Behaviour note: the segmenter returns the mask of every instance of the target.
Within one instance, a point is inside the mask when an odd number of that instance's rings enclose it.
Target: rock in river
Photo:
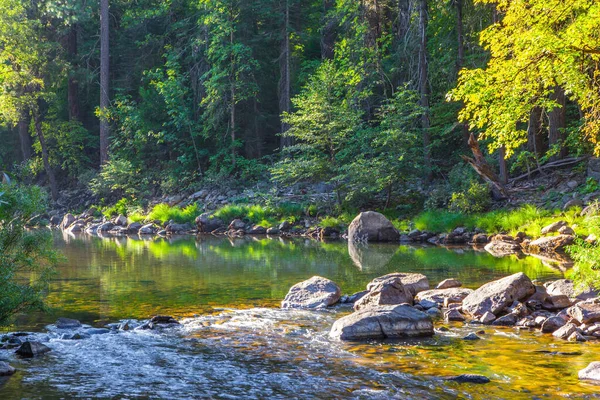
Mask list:
[[[579,371],[578,376],[580,380],[588,380],[595,381],[596,384],[600,384],[600,362],[591,362],[587,367]]]
[[[350,224],[348,230],[348,242],[379,242],[398,241],[400,237],[399,233],[388,219],[380,213],[372,211],[367,211],[359,214]]]
[[[436,289],[442,289],[457,288],[462,286],[462,284],[459,280],[452,278],[448,278],[450,279],[446,279],[439,283],[436,287]]]
[[[338,285],[329,279],[318,276],[315,276],[305,281],[298,283],[291,287],[281,305],[282,308],[320,308],[330,306],[336,303],[341,298],[341,291]]]
[[[413,297],[418,293],[429,289],[429,283],[428,279],[425,275],[417,273],[392,273],[373,279],[367,286],[367,290],[371,290],[371,286],[376,286],[380,282],[386,280],[390,278],[399,278],[401,282],[408,291]]]
[[[588,324],[600,321],[600,299],[590,299],[576,304],[567,310],[567,314],[572,317],[580,323]]]
[[[56,323],[56,328],[61,329],[73,329],[78,328],[82,326],[80,322],[78,320],[67,318],[59,318]]]
[[[30,342],[26,342],[22,344],[16,352],[19,355],[23,357],[30,358],[44,354],[52,350],[43,344],[39,342],[32,341]]]
[[[472,374],[463,374],[458,376],[446,378],[447,380],[454,381],[460,383],[471,383],[482,384],[489,383],[490,379],[482,375]]]
[[[359,300],[354,303],[354,309],[359,310],[371,307],[385,305],[396,305],[406,303],[412,305],[413,301],[413,296],[403,284],[399,277],[392,276],[385,279],[377,280],[367,285],[368,293]]]
[[[497,315],[515,301],[520,301],[535,293],[535,287],[529,278],[524,274],[520,272],[495,281],[490,282],[482,286],[463,299],[463,310],[473,316],[479,317],[487,312]]]
[[[9,376],[14,374],[16,370],[6,362],[0,361],[0,377],[5,376]]]
[[[330,337],[342,340],[360,340],[394,338],[413,337],[432,336],[434,332],[432,320],[427,314],[416,309],[408,305],[382,306],[373,307],[358,311],[344,317],[338,320],[334,323],[330,332]]]
[[[415,301],[419,302],[424,301],[431,301],[441,305],[445,303],[458,303],[462,302],[464,298],[473,293],[473,289],[463,288],[451,288],[447,289],[436,289],[420,292],[415,296]],[[449,299],[446,301],[444,300]]]

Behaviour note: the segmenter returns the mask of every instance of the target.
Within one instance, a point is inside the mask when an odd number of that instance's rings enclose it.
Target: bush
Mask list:
[[[469,214],[483,212],[489,209],[491,205],[491,196],[488,187],[484,184],[472,183],[466,192],[457,192],[453,193],[449,203],[449,208],[451,211]]]
[[[59,259],[58,255],[53,249],[53,244],[51,236],[46,230],[26,230],[25,226],[31,218],[45,211],[46,197],[40,188],[35,186],[27,187],[9,183],[0,183],[0,324],[6,324],[14,314],[31,310],[44,308],[44,296],[46,292],[49,280]]]
[[[140,178],[140,174],[129,160],[114,159],[107,162],[102,168],[99,174],[89,182],[89,188],[94,194],[107,199],[115,199],[125,197],[123,196],[138,197],[145,193],[146,186]]]
[[[196,203],[187,206],[183,208],[162,203],[153,207],[147,217],[148,220],[158,220],[164,223],[168,221],[172,221],[176,223],[193,223],[195,219],[200,213],[200,209]]]

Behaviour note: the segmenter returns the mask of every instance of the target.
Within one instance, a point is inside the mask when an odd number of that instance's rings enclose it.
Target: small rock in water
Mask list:
[[[14,374],[16,370],[15,369],[15,368],[11,366],[7,363],[2,361],[0,361],[0,376],[9,376]]]
[[[71,329],[78,328],[82,326],[80,322],[80,321],[74,319],[66,318],[59,318],[56,323],[56,327],[59,329]]]
[[[19,356],[30,358],[47,353],[52,350],[43,344],[42,343],[33,341],[34,342],[26,342],[22,344],[16,352]]]
[[[587,367],[579,371],[578,376],[580,380],[588,380],[595,381],[596,384],[600,384],[600,362],[591,362]]]
[[[444,314],[444,317],[447,322],[454,321],[456,321],[461,322],[465,320],[465,318],[458,310],[454,309],[449,309],[451,310],[447,310]]]
[[[86,333],[90,335],[97,335],[110,333],[110,330],[106,328],[91,328],[86,330]]]
[[[432,317],[432,318],[436,318],[441,316],[441,312],[438,308],[434,307],[426,310],[426,313]]]
[[[562,339],[568,339],[573,333],[577,331],[577,326],[572,323],[568,323],[556,330],[553,334],[553,336]]]
[[[569,336],[567,340],[571,342],[585,342],[586,340],[584,336],[580,333],[576,331]]]
[[[492,325],[499,326],[514,326],[517,322],[518,318],[517,315],[511,313],[501,317],[495,320],[492,324]]]
[[[150,321],[151,323],[156,324],[179,324],[179,322],[171,316],[166,316],[156,315],[158,316],[153,316]]]
[[[554,316],[556,317],[551,317],[547,319],[542,323],[541,327],[541,331],[544,333],[552,333],[554,332],[566,324],[565,320],[562,318],[558,317]]]
[[[321,308],[333,305],[341,298],[341,291],[339,286],[332,281],[326,278],[318,276],[313,276],[312,278],[296,284],[291,287],[281,305],[282,308]]]
[[[436,287],[436,289],[445,289],[461,287],[462,283],[458,280],[453,278],[449,278],[439,283]]]
[[[496,320],[496,316],[490,312],[486,312],[480,317],[479,321],[484,324],[489,324]]]
[[[481,375],[473,374],[463,374],[458,376],[446,378],[447,380],[454,381],[460,383],[473,383],[482,384],[489,383],[490,379],[485,376]]]
[[[476,333],[472,332],[462,338],[464,340],[474,341],[477,340],[481,340],[481,339]]]

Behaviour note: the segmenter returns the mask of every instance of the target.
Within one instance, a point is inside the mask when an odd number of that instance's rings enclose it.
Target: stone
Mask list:
[[[14,367],[10,366],[7,362],[1,361],[0,362],[0,377],[13,375],[16,371]]]
[[[482,384],[489,383],[490,379],[489,378],[482,375],[472,374],[464,374],[454,377],[444,378],[447,380],[456,382],[461,383],[469,383]]]
[[[547,300],[552,305],[552,309],[561,309],[569,307],[572,305],[572,302],[568,296],[564,295],[552,295],[554,296],[549,296]]]
[[[576,188],[579,184],[576,180],[571,180],[566,183],[566,184],[568,188],[572,190]]]
[[[151,223],[143,226],[138,230],[138,234],[143,235],[150,235],[155,233],[156,231],[156,227],[154,226],[155,225]]]
[[[567,339],[568,341],[573,342],[583,342],[587,341],[584,336],[580,333],[576,331],[575,330]]]
[[[521,252],[521,245],[514,241],[510,241],[502,240],[504,241],[493,240],[487,244],[484,248],[486,251],[496,257],[503,257],[514,254]]]
[[[114,225],[112,222],[106,222],[104,223],[99,225],[97,229],[97,231],[101,232],[105,232],[109,231],[113,229]]]
[[[127,226],[127,230],[132,233],[137,233],[142,228],[142,224],[138,222],[132,222]]]
[[[473,236],[472,241],[473,243],[478,244],[484,244],[488,243],[488,236],[484,234],[477,234]]]
[[[359,300],[367,294],[370,292],[366,290],[364,291],[358,292],[348,296],[347,303],[354,303]]]
[[[586,237],[585,242],[589,244],[594,245],[598,242],[598,239],[596,235],[594,234],[590,234]]]
[[[458,303],[462,302],[464,298],[473,293],[473,289],[463,288],[450,288],[448,289],[434,289],[421,292],[417,293],[415,297],[415,302],[425,301],[429,301],[437,303],[439,305],[444,305],[447,299],[447,303]]]
[[[584,202],[580,199],[576,198],[573,199],[568,201],[564,204],[563,209],[565,211],[571,208],[578,207],[582,207],[584,206]]]
[[[110,333],[110,330],[106,328],[90,328],[85,331],[86,334],[91,335],[99,335],[106,334]]]
[[[186,223],[182,224],[174,223],[170,223],[166,226],[165,231],[166,229],[167,233],[174,234],[179,234],[187,232],[193,229],[193,225]]]
[[[558,232],[560,228],[566,227],[568,226],[567,222],[562,220],[551,223],[543,228],[542,227],[541,233],[542,235],[546,235],[549,233]]]
[[[122,215],[118,215],[118,216],[114,218],[113,223],[118,226],[127,226],[127,219],[126,217]]]
[[[548,294],[552,296],[559,295],[565,295],[572,300],[586,300],[594,298],[598,295],[598,291],[593,290],[588,288],[579,293],[576,290],[573,281],[568,279],[560,279],[555,281],[544,284],[546,288]]]
[[[575,324],[571,323],[567,323],[555,331],[553,332],[553,336],[560,339],[566,339],[570,337],[573,333],[577,331],[577,327]]]
[[[79,328],[82,326],[80,322],[80,321],[74,319],[64,318],[59,318],[56,322],[55,324],[57,329],[72,329]]]
[[[463,340],[472,341],[481,340],[481,339],[476,333],[472,332],[462,338]]]
[[[558,232],[563,235],[575,235],[575,231],[570,227],[568,226],[564,226],[559,229]]]
[[[497,315],[516,301],[521,301],[535,293],[535,287],[529,278],[521,272],[487,283],[476,290],[463,299],[463,310],[475,317],[479,317],[488,312]]]
[[[396,305],[406,303],[412,305],[413,301],[413,296],[403,284],[400,278],[396,276],[391,276],[384,279],[377,279],[371,282],[367,287],[368,293],[359,300],[354,303],[354,309],[357,310],[375,306],[388,305]]]
[[[74,215],[70,213],[68,213],[64,215],[64,216],[61,223],[60,224],[60,228],[61,230],[65,230],[70,226],[76,221],[76,219]]]
[[[30,358],[38,356],[46,353],[52,350],[43,344],[39,342],[33,341],[29,341],[24,343],[17,349],[16,353],[22,357]]]
[[[438,303],[425,299],[420,301],[419,300],[418,305],[419,305],[425,309],[436,308],[438,307]]]
[[[479,318],[479,322],[480,322],[484,324],[489,324],[496,320],[496,316],[490,312],[486,312]]]
[[[203,213],[195,219],[196,225],[199,232],[208,233],[212,232],[220,228],[224,225],[222,221],[209,213]]]
[[[542,237],[532,241],[527,245],[527,251],[534,253],[545,253],[562,252],[566,246],[571,245],[574,241],[574,237],[570,235],[561,235],[556,236]]]
[[[516,325],[518,320],[518,316],[515,314],[512,313],[505,315],[498,318],[494,321],[493,320],[492,325],[499,326],[512,326]]]
[[[452,322],[450,321],[460,322],[465,321],[465,317],[456,309],[450,309],[444,312],[444,318],[446,322]]]
[[[544,333],[552,333],[562,327],[566,324],[565,320],[559,317],[554,316],[547,319],[542,323],[541,327],[541,331]]]
[[[302,282],[298,283],[291,287],[281,305],[282,308],[321,308],[333,305],[341,298],[341,291],[339,286],[329,279],[318,276],[314,276],[309,279]]]
[[[438,318],[440,317],[442,313],[441,312],[437,307],[433,307],[426,310],[425,312],[433,318]]]
[[[333,325],[329,335],[334,339],[345,340],[361,340],[395,338],[432,336],[434,332],[432,320],[427,314],[408,305],[396,305],[392,306],[382,306],[367,308],[353,313],[337,320]]]
[[[587,367],[583,369],[578,372],[578,378],[581,380],[587,380],[596,381],[597,384],[600,384],[600,362],[591,362]]]
[[[274,227],[271,227],[267,229],[266,232],[268,235],[278,235],[280,234],[280,230],[279,229]]]
[[[380,213],[372,211],[367,211],[359,214],[350,224],[348,230],[348,241],[353,242],[381,242],[398,241],[400,236],[399,233],[388,219]]]
[[[580,323],[588,324],[600,321],[600,298],[596,298],[580,302],[567,309],[567,314]]]
[[[459,280],[452,278],[448,278],[450,279],[446,279],[439,283],[436,287],[436,289],[444,289],[457,288],[462,286],[462,284]]]
[[[279,230],[281,231],[285,231],[289,230],[292,226],[292,225],[289,221],[285,220],[287,221],[283,221],[279,226]]]
[[[229,230],[236,230],[245,229],[246,223],[240,219],[236,219],[232,220],[228,227]]]
[[[266,234],[266,230],[267,231],[265,227],[258,225],[254,225],[253,227],[249,229],[247,233],[253,235],[261,235]]]
[[[429,283],[428,279],[425,275],[416,273],[392,273],[373,279],[367,286],[367,290],[369,290],[370,286],[374,286],[383,280],[387,280],[391,278],[399,278],[401,282],[408,291],[413,297],[419,293],[425,291],[429,289]]]

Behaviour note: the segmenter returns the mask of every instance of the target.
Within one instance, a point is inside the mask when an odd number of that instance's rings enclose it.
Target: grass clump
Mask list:
[[[149,220],[157,220],[163,223],[170,221],[177,223],[193,223],[200,212],[200,210],[197,204],[191,204],[183,208],[176,206],[169,206],[168,204],[162,203],[153,207],[146,219]]]

